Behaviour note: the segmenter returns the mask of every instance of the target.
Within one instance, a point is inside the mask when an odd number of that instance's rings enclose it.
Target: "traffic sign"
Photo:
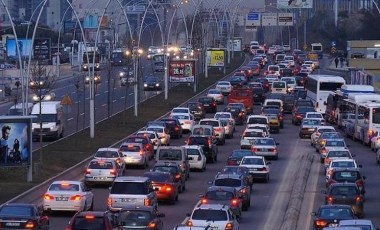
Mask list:
[[[251,12],[247,14],[246,22],[246,26],[261,26],[260,13],[255,12]]]
[[[255,26],[245,26],[245,31],[250,32],[256,32],[257,31],[257,27]]]
[[[261,21],[262,26],[277,26],[277,13],[263,13],[262,16],[262,23]]]
[[[132,6],[127,6],[126,8],[126,12],[129,14],[140,14],[144,12],[145,12],[145,5],[134,5]]]
[[[281,26],[293,26],[293,13],[278,13],[278,25]]]
[[[70,96],[66,94],[62,99],[61,101],[61,105],[64,105],[69,106],[73,105],[73,102]]]

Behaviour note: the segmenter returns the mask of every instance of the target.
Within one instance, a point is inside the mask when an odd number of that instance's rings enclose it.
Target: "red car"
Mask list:
[[[177,182],[171,173],[167,172],[161,172],[158,171],[154,172],[145,172],[143,177],[147,177],[151,179],[153,186],[156,190],[157,197],[159,201],[168,201],[172,204],[179,200],[178,199],[179,190],[181,185],[178,181]]]

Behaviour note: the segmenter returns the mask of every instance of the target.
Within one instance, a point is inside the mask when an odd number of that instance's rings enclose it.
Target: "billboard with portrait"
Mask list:
[[[32,47],[32,40],[30,39],[18,39],[18,44],[19,50],[17,50],[16,41],[16,40],[12,38],[8,38],[6,42],[6,46],[7,56],[10,57],[18,57],[18,56],[20,53],[22,57],[26,57],[30,55],[31,54],[32,56],[33,58],[33,52],[31,53]]]
[[[303,8],[313,8],[313,0],[277,0],[277,8],[280,9],[286,9]]]
[[[224,67],[225,57],[225,50],[217,49],[210,49],[212,50],[207,50],[207,62],[209,67]]]
[[[169,63],[169,78],[170,82],[177,83],[193,83],[195,79],[195,61],[193,60],[171,60]]]
[[[31,165],[32,156],[31,149],[32,151],[31,134],[31,121],[32,117],[26,116],[9,116],[5,117],[0,117],[0,128],[1,132],[0,143],[0,167],[7,166],[26,166]]]

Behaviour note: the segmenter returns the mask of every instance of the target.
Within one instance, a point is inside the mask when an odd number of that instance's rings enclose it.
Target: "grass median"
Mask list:
[[[42,148],[42,164],[37,164],[33,176],[33,182],[26,183],[26,168],[0,168],[0,205],[27,190],[41,183],[80,162],[94,154],[98,148],[110,146],[118,140],[122,139],[146,125],[147,121],[154,120],[165,114],[172,109],[205,89],[225,76],[219,69],[209,69],[208,79],[203,75],[198,76],[197,92],[194,93],[193,87],[186,84],[180,84],[170,89],[168,101],[164,99],[164,92],[141,103],[139,107],[138,117],[134,117],[134,109],[133,107],[95,125],[95,138],[90,138],[88,128],[69,137]],[[245,56],[236,55],[231,59],[231,63],[226,73],[228,74],[236,70],[245,60]],[[33,156],[34,162],[40,162],[40,151],[34,151]]]

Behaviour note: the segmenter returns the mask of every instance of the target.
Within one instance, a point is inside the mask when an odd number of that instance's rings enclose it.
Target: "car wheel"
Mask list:
[[[175,201],[178,201],[179,200],[179,196],[177,192],[175,199]]]
[[[215,154],[214,158],[214,162],[217,162],[217,155]]]
[[[270,175],[268,173],[268,175],[265,182],[268,183],[270,180]]]
[[[211,156],[209,159],[210,164],[211,163],[214,163],[214,157]]]
[[[206,165],[205,163],[201,170],[202,172],[206,171]]]

